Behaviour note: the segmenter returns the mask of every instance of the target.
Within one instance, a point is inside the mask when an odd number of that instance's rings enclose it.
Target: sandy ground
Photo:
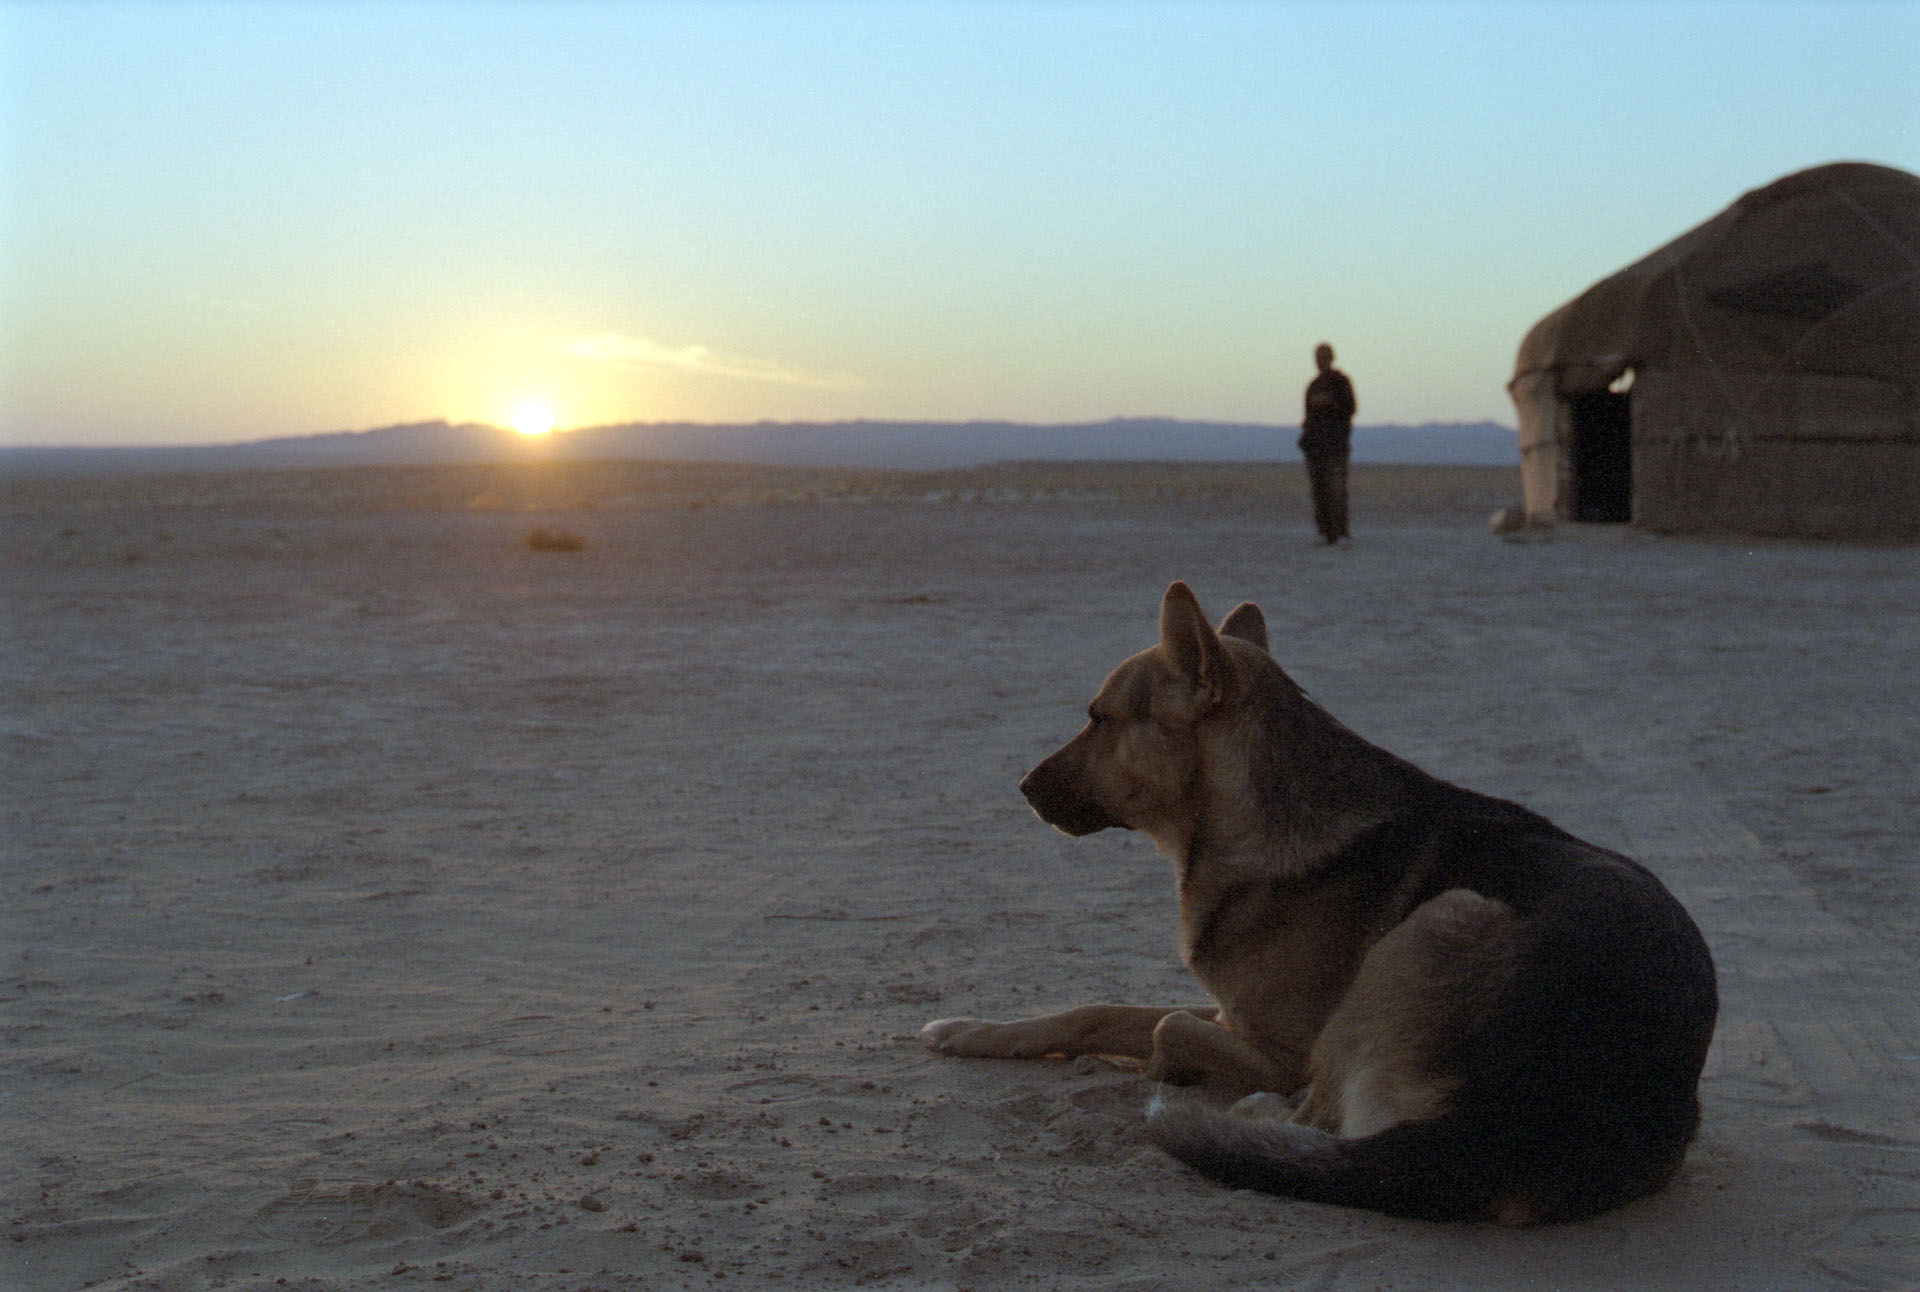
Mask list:
[[[1489,537],[1485,517],[1518,490],[1512,472],[1360,470],[1352,550],[1315,549],[1295,469],[1047,468],[917,476],[628,466],[566,469],[318,472],[0,485],[3,1050],[0,1284],[12,1289],[1243,1288],[1911,1288],[1920,1285],[1920,1008],[1917,988],[1920,552],[1900,549],[1655,540],[1603,529],[1520,546]],[[1723,1017],[1703,1088],[1705,1128],[1673,1190],[1588,1223],[1534,1231],[1432,1226],[1228,1191],[1194,1177],[1142,1141],[1143,1081],[1097,1063],[1013,1064],[936,1058],[914,1036],[932,1016],[1193,997],[1173,950],[1171,874],[1142,839],[1114,832],[1072,842],[1034,820],[1013,788],[1023,769],[1069,735],[1105,670],[1152,638],[1159,592],[1184,576],[1217,616],[1243,597],[1265,605],[1281,662],[1350,726],[1452,780],[1516,798],[1651,865],[1695,913],[1718,958]],[[534,527],[585,542],[579,551],[530,550]]]

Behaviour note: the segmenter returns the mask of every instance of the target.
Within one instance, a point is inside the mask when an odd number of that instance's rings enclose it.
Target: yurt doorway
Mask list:
[[[1571,518],[1580,522],[1621,523],[1631,521],[1631,409],[1629,393],[1602,390],[1575,394],[1570,397]]]

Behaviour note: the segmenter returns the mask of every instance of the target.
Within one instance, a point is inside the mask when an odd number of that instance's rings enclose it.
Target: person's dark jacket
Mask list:
[[[1349,451],[1352,422],[1358,406],[1351,381],[1338,369],[1331,369],[1315,377],[1306,389],[1305,398],[1306,410],[1299,445],[1303,452],[1328,453],[1345,453]]]

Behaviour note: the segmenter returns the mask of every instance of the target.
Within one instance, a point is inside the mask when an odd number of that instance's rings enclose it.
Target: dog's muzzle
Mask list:
[[[1048,824],[1068,835],[1079,837],[1104,829],[1122,826],[1070,778],[1062,773],[1052,759],[1032,769],[1020,782],[1020,789],[1037,815]]]

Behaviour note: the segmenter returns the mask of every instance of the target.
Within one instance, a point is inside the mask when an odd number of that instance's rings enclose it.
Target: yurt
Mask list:
[[[1868,163],[1837,163],[1799,172],[1746,194],[1717,216],[1598,283],[1538,322],[1521,342],[1510,390],[1518,415],[1526,509],[1529,520],[1622,521],[1653,531],[1900,541],[1920,540],[1920,176]]]

